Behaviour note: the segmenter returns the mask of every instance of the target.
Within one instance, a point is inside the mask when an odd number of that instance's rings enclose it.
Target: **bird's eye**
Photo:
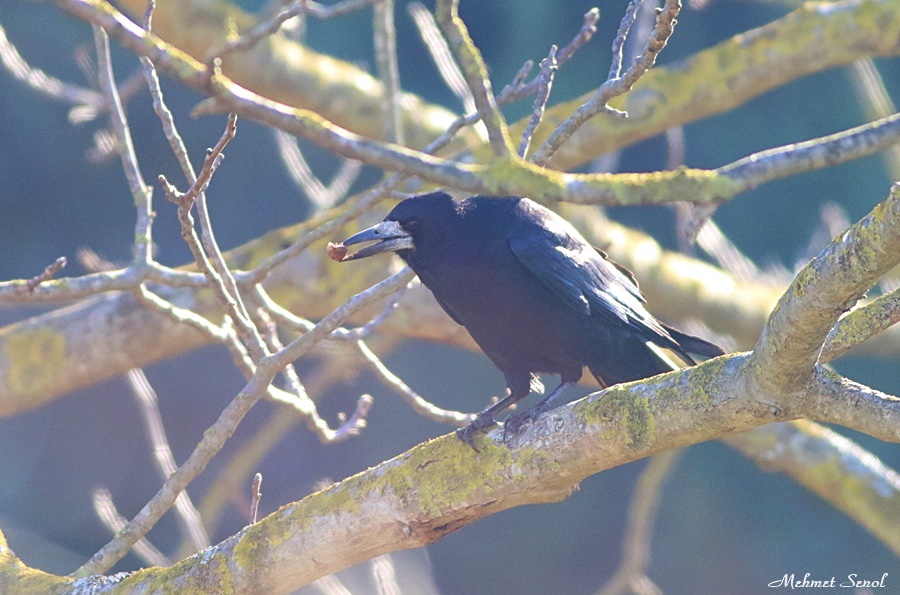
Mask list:
[[[412,231],[418,228],[419,224],[419,219],[412,218],[407,220],[402,223],[401,227],[407,231]]]

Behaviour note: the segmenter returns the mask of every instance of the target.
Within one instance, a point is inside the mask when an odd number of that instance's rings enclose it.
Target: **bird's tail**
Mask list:
[[[710,358],[724,355],[725,351],[720,347],[713,343],[695,336],[687,334],[667,325],[662,324],[663,327],[675,341],[681,349],[677,350],[680,356],[688,358],[685,360],[692,365],[696,365],[693,359],[687,356],[687,352]]]
[[[651,353],[654,359],[658,360],[664,370],[667,368],[672,371],[681,369],[684,366],[676,362],[660,347],[651,341],[646,341],[645,344]],[[690,365],[694,365],[693,360],[688,356],[680,354],[680,357],[686,357],[689,361]]]
[[[720,347],[706,340],[684,333],[666,325],[662,325],[668,333],[668,337],[658,336],[648,340],[645,335],[639,339],[633,335],[618,344],[614,354],[610,353],[604,358],[588,364],[590,371],[603,387],[644,378],[670,371],[678,370],[688,365],[695,365],[696,361],[690,356],[688,352],[707,357],[715,357],[726,353]],[[679,363],[676,357],[684,362]]]

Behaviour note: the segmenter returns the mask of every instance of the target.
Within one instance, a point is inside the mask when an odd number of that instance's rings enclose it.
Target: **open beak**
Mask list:
[[[364,258],[384,252],[393,252],[414,248],[413,239],[409,233],[401,228],[397,221],[384,221],[350,237],[342,243],[346,246],[371,241],[378,241],[378,243],[365,247],[353,254],[349,254],[342,258],[341,262]]]

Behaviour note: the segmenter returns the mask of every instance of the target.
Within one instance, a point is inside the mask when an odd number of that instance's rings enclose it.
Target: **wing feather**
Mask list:
[[[662,326],[644,307],[644,297],[630,278],[621,272],[620,268],[578,236],[573,237],[567,230],[550,230],[546,228],[536,230],[532,229],[515,235],[509,239],[509,247],[520,262],[569,307],[588,316],[598,316],[617,320],[641,331],[650,338],[663,339],[663,345],[674,342],[669,334]]]

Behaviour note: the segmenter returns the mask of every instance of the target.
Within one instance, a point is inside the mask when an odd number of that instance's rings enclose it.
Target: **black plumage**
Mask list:
[[[508,418],[505,431],[514,431],[526,420],[550,408],[552,400],[580,379],[585,365],[602,386],[640,379],[674,369],[671,362],[657,348],[670,349],[688,364],[695,364],[688,352],[706,356],[722,355],[723,351],[712,343],[680,332],[654,318],[644,307],[645,301],[631,273],[590,245],[566,220],[527,198],[475,196],[458,202],[445,193],[437,192],[401,201],[382,222],[347,239],[344,246],[374,240],[382,240],[344,258],[352,260],[387,251],[397,252],[411,267],[451,318],[465,327],[482,350],[503,373],[509,390],[507,397],[482,412],[473,423],[459,432],[460,437],[472,445],[472,433],[495,423],[492,416],[527,396],[538,373],[560,374],[561,385],[531,411]]]

